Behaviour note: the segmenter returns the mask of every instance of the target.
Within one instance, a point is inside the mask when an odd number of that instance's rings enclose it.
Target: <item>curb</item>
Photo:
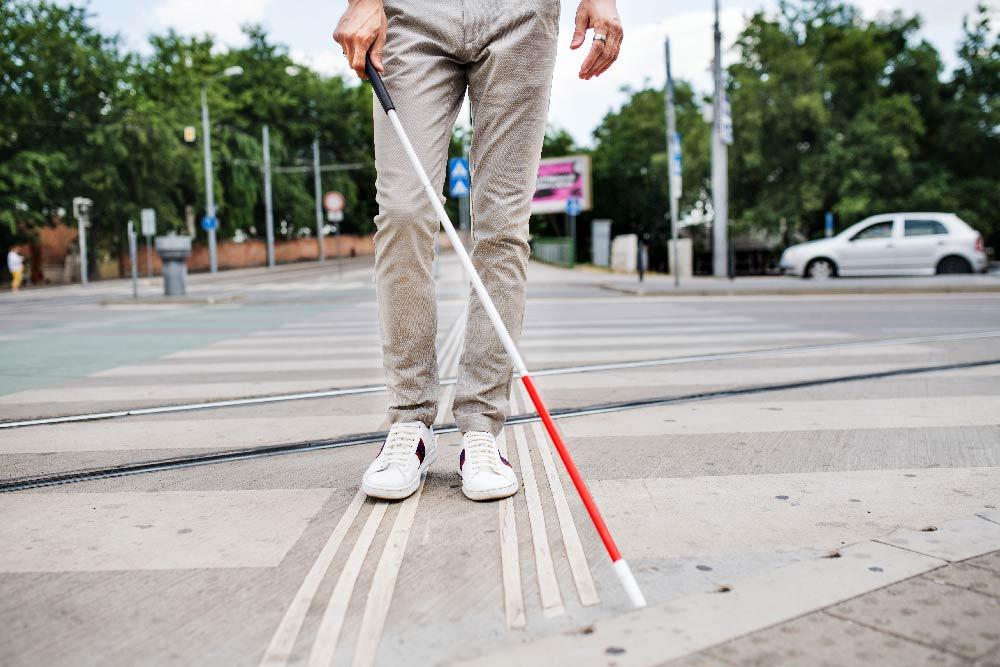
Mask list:
[[[1000,293],[1000,285],[957,285],[898,287],[887,286],[803,288],[788,287],[739,289],[733,288],[712,289],[698,288],[643,288],[603,283],[597,285],[600,289],[635,296],[801,296],[824,295],[887,295],[898,294],[902,295],[915,294],[975,294],[980,293],[987,294]]]
[[[126,298],[120,299],[107,299],[100,302],[100,306],[206,306],[226,304],[241,301],[243,297],[236,295],[219,297],[166,297],[130,299]]]

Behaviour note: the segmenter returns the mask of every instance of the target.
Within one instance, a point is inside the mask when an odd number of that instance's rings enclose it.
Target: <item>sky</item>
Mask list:
[[[622,87],[662,86],[665,75],[663,37],[671,37],[675,78],[689,80],[700,92],[711,90],[712,26],[712,0],[618,0],[625,36],[618,62],[604,76],[584,82],[576,76],[587,49],[569,50],[577,0],[561,0],[562,13],[558,55],[551,101],[550,122],[569,131],[580,145],[592,145],[591,133],[608,111],[618,108],[626,97]],[[144,0],[88,0],[87,5],[102,31],[121,34],[127,49],[148,51],[147,36],[171,28],[185,34],[213,34],[224,45],[239,45],[245,42],[239,27],[249,22],[262,24],[274,40],[287,45],[293,58],[326,74],[351,73],[330,36],[347,0]],[[852,0],[868,18],[898,8],[924,17],[922,36],[933,44],[944,57],[947,72],[956,60],[954,54],[962,34],[962,17],[973,12],[979,0]],[[774,10],[778,0],[722,0],[721,25],[726,45],[731,45],[749,15],[759,9]],[[731,51],[723,60],[733,59]]]

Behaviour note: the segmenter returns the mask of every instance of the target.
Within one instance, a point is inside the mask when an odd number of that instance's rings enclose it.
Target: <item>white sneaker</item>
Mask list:
[[[406,498],[417,490],[422,475],[434,461],[436,457],[436,448],[435,437],[431,429],[421,422],[406,422],[393,425],[378,455],[363,475],[362,490],[370,497],[392,500]]]
[[[463,449],[460,455],[460,466],[459,473],[463,481],[462,489],[467,498],[474,500],[493,500],[505,498],[516,494],[519,489],[519,481],[509,462],[500,453],[494,436],[490,433],[473,431],[463,434]]]

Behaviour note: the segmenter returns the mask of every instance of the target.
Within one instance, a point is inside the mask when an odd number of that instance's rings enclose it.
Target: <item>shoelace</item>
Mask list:
[[[391,428],[387,437],[382,455],[388,464],[394,464],[405,465],[408,461],[408,457],[413,456],[419,438],[420,428],[414,425],[404,424],[395,424]]]
[[[470,432],[465,435],[465,440],[466,462],[476,468],[486,466],[493,467],[496,463],[495,456],[498,456],[496,442],[490,434],[477,432]]]

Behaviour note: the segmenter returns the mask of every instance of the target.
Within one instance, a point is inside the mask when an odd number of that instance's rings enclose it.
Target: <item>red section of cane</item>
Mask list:
[[[557,451],[612,561],[617,563],[621,558],[621,554],[604,520],[563,440],[562,436],[529,375],[522,375],[521,380]]]

